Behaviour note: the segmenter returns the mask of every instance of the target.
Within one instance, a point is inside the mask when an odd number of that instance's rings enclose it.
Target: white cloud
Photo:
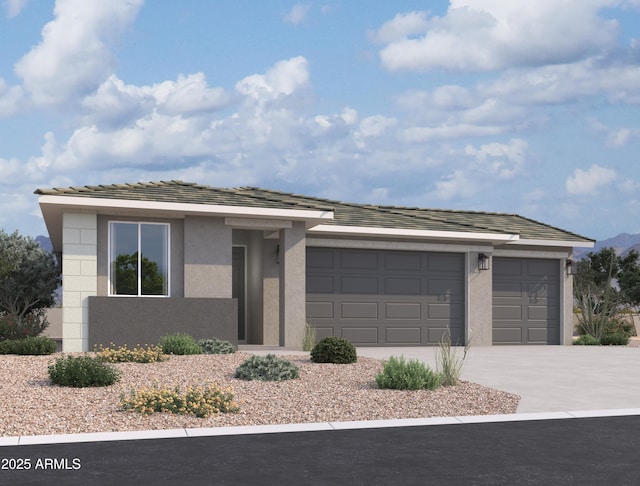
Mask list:
[[[24,82],[24,86],[31,94],[36,104],[60,104],[81,98],[93,92],[112,72],[115,62],[110,45],[134,20],[144,0],[111,0],[107,2],[88,2],[84,0],[57,0],[54,11],[55,19],[46,24],[42,31],[42,41],[20,60],[15,64],[15,72]]]
[[[391,20],[386,22],[375,32],[371,32],[369,36],[372,41],[376,43],[385,44],[401,40],[413,35],[422,34],[428,29],[427,12],[414,11],[402,14],[398,14]]]
[[[464,198],[472,196],[476,193],[478,185],[472,178],[469,178],[465,172],[461,170],[455,170],[444,179],[436,182],[434,191],[432,191],[431,196],[442,200],[450,200],[456,198]]]
[[[259,102],[266,102],[276,100],[281,97],[293,94],[295,91],[308,85],[309,81],[308,62],[304,57],[300,56],[278,62],[264,74],[256,74],[248,76],[236,83],[236,90],[243,95]]]
[[[288,13],[284,15],[284,22],[290,23],[294,25],[298,25],[305,21],[307,15],[310,9],[310,5],[297,3],[292,8]]]
[[[7,17],[12,18],[18,16],[26,6],[29,0],[5,0],[4,4],[7,11]]]
[[[508,144],[498,143],[497,142],[481,145],[480,148],[476,148],[471,145],[467,145],[465,149],[466,154],[474,157],[477,161],[481,170],[501,180],[508,180],[520,173],[525,163],[526,153],[528,146],[527,142],[521,139],[511,139]]]
[[[594,164],[588,170],[575,169],[572,176],[568,177],[566,181],[566,190],[573,195],[590,195],[595,194],[598,190],[606,187],[612,183],[617,178],[617,174],[615,170],[607,168]]]
[[[388,43],[379,53],[383,66],[390,70],[425,70],[441,68],[450,70],[481,71],[521,66],[534,66],[572,62],[604,52],[615,46],[619,27],[617,22],[597,16],[600,9],[618,4],[617,0],[565,0],[560,8],[555,0],[538,0],[534,2],[509,2],[502,0],[451,0],[445,16],[428,18],[425,12],[414,12],[397,16],[384,24],[371,38]],[[424,32],[418,39],[408,35]]]
[[[7,117],[13,115],[19,111],[24,100],[24,94],[23,89],[19,86],[8,86],[4,80],[0,77],[0,117]]]

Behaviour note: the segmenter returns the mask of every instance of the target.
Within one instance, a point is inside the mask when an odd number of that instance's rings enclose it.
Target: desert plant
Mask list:
[[[319,341],[313,348],[310,354],[311,361],[318,363],[331,363],[344,364],[355,363],[357,360],[356,350],[353,344],[345,338],[334,336],[330,336]]]
[[[85,355],[81,356],[73,356],[69,355],[58,358],[53,364],[48,367],[49,376],[52,383],[63,386],[80,387],[89,387],[108,386],[113,384],[119,380],[120,374],[113,366],[103,362],[100,358]]]
[[[57,343],[53,339],[43,336],[38,336],[34,337],[28,337],[23,339],[11,340],[5,340],[0,342],[0,354],[34,355],[47,355],[55,353],[57,350]]]
[[[443,386],[453,386],[459,383],[463,367],[467,357],[470,346],[470,341],[464,346],[462,356],[459,355],[457,347],[452,346],[450,334],[446,333],[440,341],[438,347],[435,351],[436,359],[436,371],[441,374]]]
[[[303,350],[308,352],[312,350],[316,343],[316,331],[314,327],[308,322],[306,322],[304,327],[303,342]]]
[[[200,347],[202,351],[207,354],[228,354],[235,353],[237,349],[235,345],[228,341],[215,338],[211,339],[202,339],[197,341],[197,343]]]
[[[166,354],[181,355],[187,355],[202,354],[202,348],[197,343],[193,337],[185,333],[174,333],[176,334],[165,335],[160,338],[159,346],[162,348],[162,352]]]
[[[48,326],[49,324],[46,318],[46,313],[42,308],[31,312],[20,317],[16,313],[0,312],[0,340],[5,339],[21,339],[27,337],[32,337],[40,335]]]
[[[613,333],[607,333],[602,336],[600,340],[600,345],[627,345],[629,342],[629,336],[623,332],[615,332]]]
[[[130,350],[126,344],[119,347],[104,347],[101,345],[96,351],[96,356],[104,361],[113,363],[120,362],[153,363],[168,359],[160,346],[149,346],[143,347],[139,345]]]
[[[235,413],[239,411],[239,406],[235,401],[231,388],[221,388],[216,383],[203,387],[188,387],[184,394],[176,387],[172,389],[161,387],[156,383],[151,387],[143,387],[139,389],[131,389],[129,395],[122,393],[120,399],[122,409],[126,411],[135,411],[145,415],[160,412],[188,415],[205,418],[217,413]]]
[[[600,340],[589,334],[583,334],[573,341],[574,346],[575,345],[600,345]]]
[[[260,356],[254,355],[246,360],[236,369],[234,377],[245,380],[272,381],[281,381],[291,379],[299,378],[299,370],[297,366],[286,359],[280,358],[273,354],[268,354],[265,356]]]
[[[406,361],[403,355],[399,357],[392,356],[384,364],[382,372],[375,377],[378,386],[383,389],[410,390],[418,390],[423,389],[434,390],[441,384],[442,376],[434,371],[426,364],[416,359]]]

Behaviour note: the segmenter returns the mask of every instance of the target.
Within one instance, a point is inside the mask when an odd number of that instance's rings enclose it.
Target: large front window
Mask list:
[[[109,268],[110,295],[132,295],[169,296],[169,291],[169,224],[146,223],[112,222],[109,227],[110,235]]]

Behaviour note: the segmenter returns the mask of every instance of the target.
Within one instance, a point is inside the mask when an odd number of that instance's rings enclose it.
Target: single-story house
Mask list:
[[[315,327],[318,339],[330,335],[343,336],[359,346],[433,345],[448,333],[455,343],[492,344],[571,344],[572,334],[572,248],[593,246],[594,240],[514,214],[427,209],[347,203],[251,187],[226,189],[177,181],[40,189],[36,192],[53,247],[63,267],[63,351],[92,351],[96,345],[154,344],[163,333],[187,332],[198,338],[221,338],[237,343],[301,348],[305,322]]]

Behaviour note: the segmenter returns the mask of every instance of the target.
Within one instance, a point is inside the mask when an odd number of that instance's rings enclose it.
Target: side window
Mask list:
[[[159,296],[169,296],[169,224],[145,223],[111,222],[109,226],[109,269],[110,295]]]

